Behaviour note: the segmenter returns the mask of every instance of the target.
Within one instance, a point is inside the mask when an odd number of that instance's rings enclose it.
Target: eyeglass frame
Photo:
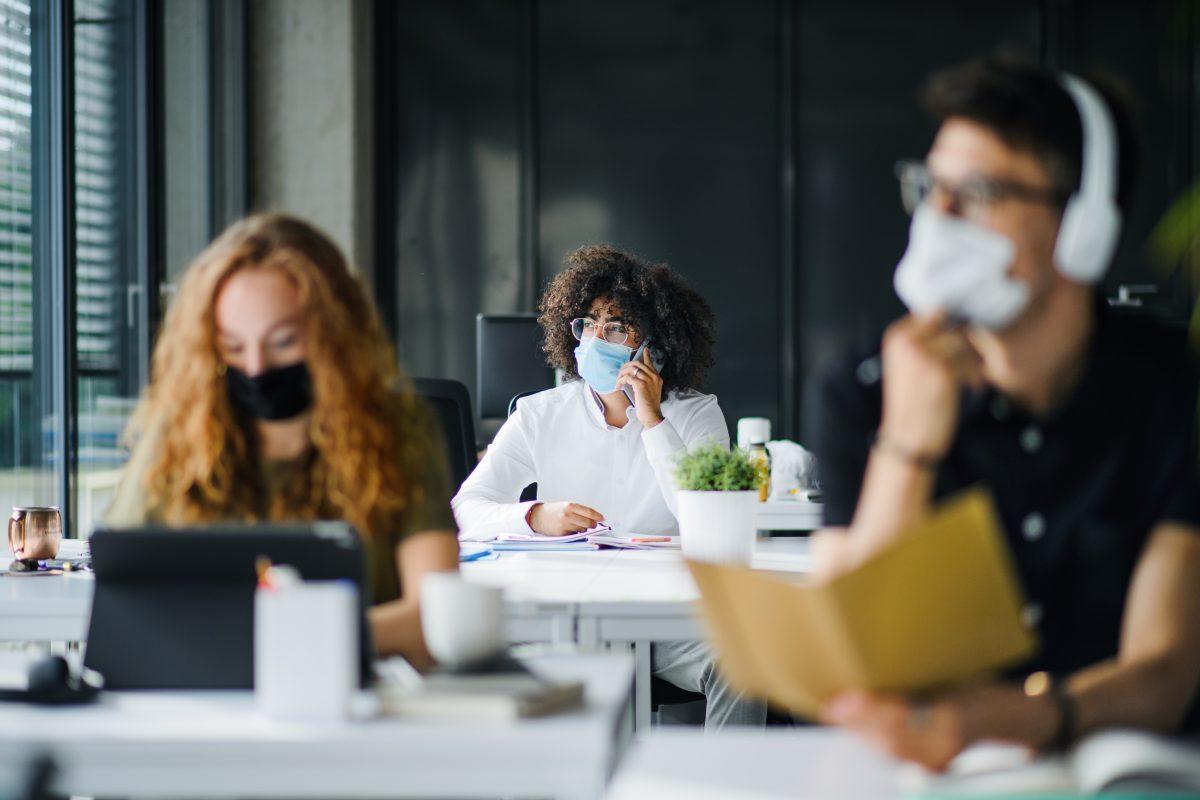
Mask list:
[[[935,189],[939,189],[951,200],[951,207],[964,217],[980,219],[966,211],[969,204],[985,211],[1007,200],[1013,200],[1063,208],[1071,196],[1071,191],[1056,188],[1036,187],[1023,183],[979,176],[972,176],[957,186],[951,186],[935,176],[924,162],[912,158],[895,162],[894,171],[900,184],[901,200],[906,213],[912,215],[921,204],[925,202]],[[929,183],[922,199],[914,198],[911,191],[920,191],[922,187],[910,178],[915,173],[923,174]],[[976,199],[968,202],[963,200],[964,193],[973,190],[978,192]]]
[[[579,317],[571,320],[569,328],[574,338],[578,341],[582,342],[584,338],[595,338],[594,336],[590,337],[582,336],[583,326],[590,322],[594,326],[598,326],[603,334],[610,326],[619,325],[625,328],[624,337],[619,341],[611,341],[607,335],[602,335],[602,339],[610,344],[619,345],[623,345],[627,343],[633,332],[627,322],[616,320],[610,320],[602,324],[588,317]],[[576,323],[581,323],[581,331],[579,335],[575,334],[575,327]]]

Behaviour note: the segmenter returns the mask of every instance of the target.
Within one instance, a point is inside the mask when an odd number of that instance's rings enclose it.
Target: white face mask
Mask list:
[[[941,310],[959,320],[995,330],[1007,328],[1026,307],[1030,298],[1029,286],[1007,275],[1015,254],[1015,246],[1008,237],[967,221],[937,212],[924,204],[915,212],[910,230],[909,245],[895,272],[894,285],[898,295],[913,313],[926,314]]]

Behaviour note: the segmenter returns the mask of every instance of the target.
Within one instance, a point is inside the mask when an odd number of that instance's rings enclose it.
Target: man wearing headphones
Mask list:
[[[850,728],[899,757],[939,770],[971,742],[995,738],[1054,750],[1099,727],[1123,726],[1170,732],[1200,727],[1200,509],[1196,446],[1197,375],[1183,338],[1146,321],[1111,315],[1096,288],[1113,255],[1134,170],[1132,139],[1119,109],[1092,85],[1070,75],[1055,75],[1011,56],[993,55],[939,73],[927,85],[923,99],[941,124],[926,160],[899,166],[903,201],[913,216],[909,245],[895,273],[895,289],[912,312],[888,327],[879,345],[832,370],[818,383],[818,427],[812,433],[826,487],[826,523],[843,529],[818,535],[818,559],[826,569],[847,568],[888,544],[932,504],[955,491],[981,482],[993,493],[1028,604],[1024,615],[1043,645],[1036,659],[996,681],[920,699],[859,692],[843,694],[824,706],[823,720]]]

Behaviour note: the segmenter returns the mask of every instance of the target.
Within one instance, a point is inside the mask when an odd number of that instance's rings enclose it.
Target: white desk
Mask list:
[[[903,775],[912,767],[905,767],[871,750],[845,732],[818,728],[751,730],[729,730],[707,735],[695,729],[659,729],[638,739],[625,758],[606,797],[611,800],[878,800],[902,797]]]
[[[757,518],[757,528],[761,531],[814,531],[820,529],[823,523],[823,504],[806,501],[771,501],[759,504]]]
[[[71,573],[58,576],[16,576],[0,573],[0,641],[80,641],[86,638],[95,578],[89,573]],[[6,573],[11,559],[6,556],[0,558],[0,572]]]
[[[577,644],[589,650],[614,650],[631,652],[635,659],[635,729],[648,728],[650,716],[650,647],[654,642],[697,639],[703,636],[696,614],[697,591],[677,551],[602,550],[586,552],[508,552],[496,560],[462,564],[463,573],[472,580],[504,588],[506,599],[506,635],[509,641]],[[82,641],[86,636],[94,579],[88,573],[46,577],[0,577],[0,641]],[[754,562],[755,567],[801,576],[809,567],[808,540],[799,538],[758,539]],[[7,569],[7,560],[0,558],[0,569]]]
[[[635,730],[648,729],[650,718],[650,646],[655,642],[698,639],[704,637],[697,615],[698,592],[678,551],[603,550],[590,552],[505,552],[498,560],[463,563],[462,570],[470,580],[503,588],[510,611],[507,621],[509,641],[565,641],[565,631],[573,625],[573,642],[587,649],[629,651],[635,656]],[[759,539],[756,543],[754,567],[800,578],[810,567],[808,539]],[[556,638],[521,639],[521,634],[548,630],[553,626],[561,635]],[[519,609],[521,616],[513,616],[512,609]]]
[[[627,656],[543,656],[531,662],[549,675],[586,680],[586,707],[574,713],[510,724],[436,723],[387,718],[340,724],[307,724],[270,721],[255,713],[250,692],[209,693],[197,692],[110,693],[96,706],[50,709],[19,705],[0,706],[0,776],[6,784],[34,751],[50,754],[59,768],[52,788],[57,794],[101,797],[222,798],[544,797],[598,798],[623,751],[632,665]]]

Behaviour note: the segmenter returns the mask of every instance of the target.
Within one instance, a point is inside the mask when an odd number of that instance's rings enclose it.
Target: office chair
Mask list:
[[[706,702],[705,695],[681,688],[663,679],[652,676],[650,684],[650,709],[657,715],[661,715],[661,707],[666,706],[678,706],[696,703],[702,704]],[[703,721],[703,709],[701,705],[699,722]]]
[[[15,785],[2,787],[7,795],[20,800],[49,800],[55,796],[51,791],[51,786],[59,770],[53,758],[47,754],[42,753],[31,756],[26,764],[17,768],[14,781]]]
[[[477,372],[478,414],[481,419],[500,419],[512,410],[510,399],[513,395],[552,387],[554,383],[553,371],[545,364],[545,355],[541,348],[542,331],[537,321],[537,313],[519,314],[478,314],[476,320]]]
[[[508,407],[507,416],[510,418],[515,411],[518,403],[522,398],[538,393],[539,389],[534,391],[525,391],[513,396],[509,402]],[[522,490],[519,501],[524,502],[532,501],[537,499],[537,483],[535,482],[527,486]]]
[[[413,378],[415,393],[424,400],[435,414],[440,425],[447,454],[450,473],[456,491],[473,469],[477,462],[474,422],[468,388],[461,382],[449,379],[427,378]]]

